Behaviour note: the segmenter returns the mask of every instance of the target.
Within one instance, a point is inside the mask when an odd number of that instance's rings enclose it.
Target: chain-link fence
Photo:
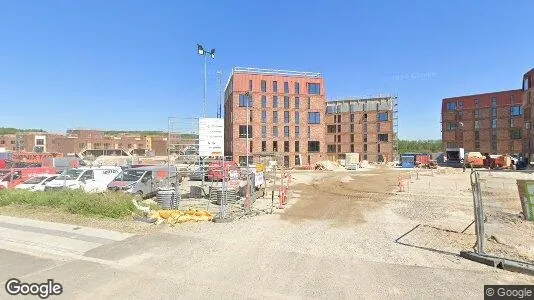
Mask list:
[[[477,240],[474,251],[481,254],[486,254],[513,260],[529,262],[534,262],[534,170],[519,171],[505,170],[476,170],[471,172],[471,182],[476,223]]]

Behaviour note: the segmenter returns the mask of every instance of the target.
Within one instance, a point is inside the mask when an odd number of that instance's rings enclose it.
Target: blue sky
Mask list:
[[[201,112],[203,89],[203,60],[196,55],[196,42],[217,50],[217,58],[208,64],[208,114],[215,117],[218,92],[217,70],[223,70],[225,83],[232,66],[256,67],[321,72],[324,76],[328,99],[391,93],[399,96],[399,134],[401,138],[440,138],[440,102],[445,97],[521,87],[521,75],[534,66],[532,23],[533,1],[318,1],[234,1],[212,0],[186,1],[134,1],[2,0],[0,4],[0,127],[40,128],[60,132],[77,127],[105,129],[166,129],[168,116],[198,116]]]

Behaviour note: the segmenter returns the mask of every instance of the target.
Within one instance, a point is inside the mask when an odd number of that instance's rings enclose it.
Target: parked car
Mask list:
[[[208,167],[206,166],[204,166],[190,172],[189,175],[189,180],[194,181],[202,181],[203,179],[206,180],[207,178],[208,171]]]
[[[48,167],[37,167],[35,168],[18,168],[6,169],[0,170],[0,189],[7,188],[13,188],[23,182],[34,176],[42,174],[56,174],[56,169]]]
[[[45,185],[45,190],[56,190],[64,188],[75,189],[81,189],[86,192],[101,192],[106,191],[108,185],[121,171],[120,167],[111,166],[109,167],[85,167],[68,169],[63,172],[56,178]]]
[[[169,166],[145,166],[143,167],[130,168],[120,172],[108,185],[106,189],[114,191],[123,191],[129,193],[136,194],[144,197],[155,194],[162,187],[174,187],[176,181],[177,171],[176,167],[171,167],[169,172]],[[178,180],[182,181],[179,177]]]
[[[57,174],[40,174],[42,175],[38,175],[34,176],[20,184],[19,184],[14,188],[19,189],[21,189],[35,191],[44,191],[46,183],[47,183],[53,180],[58,176],[60,175]]]

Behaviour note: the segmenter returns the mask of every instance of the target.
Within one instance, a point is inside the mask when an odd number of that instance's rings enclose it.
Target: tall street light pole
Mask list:
[[[198,55],[200,55],[204,56],[204,87],[203,108],[203,117],[206,117],[206,103],[207,83],[207,59],[206,55],[210,55],[213,60],[215,57],[215,49],[210,49],[212,50],[208,52],[204,50],[203,46],[199,44],[197,44],[197,51]]]

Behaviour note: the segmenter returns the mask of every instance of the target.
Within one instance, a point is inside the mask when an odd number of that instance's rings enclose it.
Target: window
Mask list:
[[[253,153],[253,141],[251,141],[253,140],[249,141],[249,152],[252,153]]]
[[[277,93],[278,91],[277,85],[277,81],[273,81],[272,85],[272,89],[273,93]]]
[[[367,144],[364,144],[364,148],[363,146],[364,152],[367,152]]]
[[[273,108],[278,108],[278,98],[277,96],[273,96]]]
[[[388,113],[386,112],[381,112],[383,113],[378,113],[378,117],[377,115],[378,121],[387,121],[388,119]]]
[[[262,123],[266,123],[267,115],[266,111],[262,111],[261,117],[261,121]]]
[[[279,112],[275,111],[273,113],[273,123],[278,123],[278,113]]]
[[[367,122],[367,113],[365,113],[364,116],[364,122]]]
[[[447,105],[447,110],[456,110],[456,104],[457,106],[456,102],[448,102]]]
[[[478,99],[474,99],[474,103],[477,107],[479,104],[479,100]]]
[[[355,137],[354,139],[354,134],[351,134],[350,137],[350,142],[353,143],[354,143]]]
[[[295,94],[300,94],[300,84],[297,82],[295,82]]]
[[[295,113],[295,123],[298,124],[300,123],[299,113],[297,110]]]
[[[458,108],[461,109],[463,108],[463,101],[458,101]]]
[[[295,165],[300,166],[300,156],[299,155],[295,155]]]
[[[266,138],[267,136],[267,127],[264,125],[262,125],[262,138]]]
[[[286,124],[290,122],[289,117],[289,111],[284,111],[284,123]]]
[[[341,121],[341,115],[336,116],[338,117],[338,118],[337,122],[340,123]]]
[[[239,106],[242,107],[251,107],[252,105],[252,99],[246,95],[242,94],[240,95],[239,96]]]
[[[284,141],[284,152],[290,152],[289,145],[289,141]]]
[[[354,133],[354,124],[350,124],[350,132],[353,133]]]
[[[354,151],[354,144],[351,144],[350,147],[350,152],[353,153]]]
[[[319,95],[320,93],[320,84],[318,83],[308,83],[308,94],[315,95]]]
[[[337,148],[337,150],[340,154],[341,150],[341,145],[338,145]]]
[[[388,142],[388,134],[378,134],[378,141],[381,142]]]
[[[299,141],[295,141],[294,145],[295,151],[296,152],[300,152],[299,145]]]
[[[455,130],[457,128],[457,124],[455,123],[447,123],[447,130]]]
[[[493,118],[497,117],[497,109],[498,108],[494,107],[492,109],[492,117],[495,117]]]
[[[284,137],[286,137],[286,138],[290,136],[289,131],[289,126],[284,126]]]
[[[497,119],[492,119],[492,128],[497,128]]]
[[[262,145],[261,143],[262,147],[261,151],[263,152],[266,152],[267,150],[266,145],[266,141],[262,141]]]
[[[267,92],[266,83],[265,79],[264,81],[263,79],[261,82],[261,92]]]
[[[531,123],[529,122],[525,122],[525,129],[531,129]]]
[[[497,105],[497,98],[496,97],[492,97],[492,104],[491,102],[492,107],[496,107]]]
[[[308,123],[311,124],[320,124],[320,113],[318,112],[309,112],[308,115]]]
[[[516,139],[514,140],[520,139],[522,138],[521,129],[511,129],[510,131],[510,135],[511,139]]]
[[[273,145],[272,150],[273,152],[277,152],[278,150],[277,141],[273,141]]]
[[[289,92],[289,84],[288,82],[284,82],[284,93],[288,94]]]
[[[341,141],[341,135],[337,135],[337,142],[340,143]]]
[[[320,150],[320,142],[318,141],[308,141],[308,152],[319,152]]]
[[[289,166],[289,156],[284,156],[284,167],[288,168]]]
[[[245,125],[240,125],[239,128],[239,137],[242,138],[247,138],[247,132],[248,134],[248,138],[252,138],[252,127],[250,124],[248,127],[248,133],[247,130],[247,126]]]
[[[480,132],[479,131],[475,131],[475,140],[479,140],[480,138]]]
[[[289,109],[290,107],[290,100],[288,96],[284,96],[284,109]]]
[[[88,170],[79,178],[85,180],[90,180],[94,179],[94,174],[93,170]]]
[[[295,97],[295,109],[299,109],[300,107],[300,102],[299,104],[300,100],[299,97]]]
[[[522,112],[521,106],[517,105],[515,106],[511,106],[510,109],[510,115],[513,116],[519,116],[523,113]]]
[[[341,125],[337,125],[337,132],[340,133],[341,131]]]
[[[475,109],[474,112],[474,118],[479,118],[480,116],[480,110],[479,109]]]
[[[309,96],[307,99],[307,109],[311,109],[311,100]]]
[[[266,97],[267,96],[263,95],[261,97],[261,106],[262,108],[266,108]]]
[[[299,138],[300,134],[299,126],[295,126],[295,137],[298,138]]]
[[[350,116],[350,122],[353,123],[355,118],[355,116],[356,115],[352,114]]]
[[[44,139],[36,139],[35,142],[35,144],[39,146],[43,146],[44,144]]]
[[[328,125],[327,128],[327,133],[335,133],[336,131],[336,125]]]
[[[252,91],[253,89],[253,85],[252,80],[249,80],[249,91]]]
[[[481,128],[480,127],[480,124],[479,120],[475,120],[474,124],[474,128],[477,129]]]

